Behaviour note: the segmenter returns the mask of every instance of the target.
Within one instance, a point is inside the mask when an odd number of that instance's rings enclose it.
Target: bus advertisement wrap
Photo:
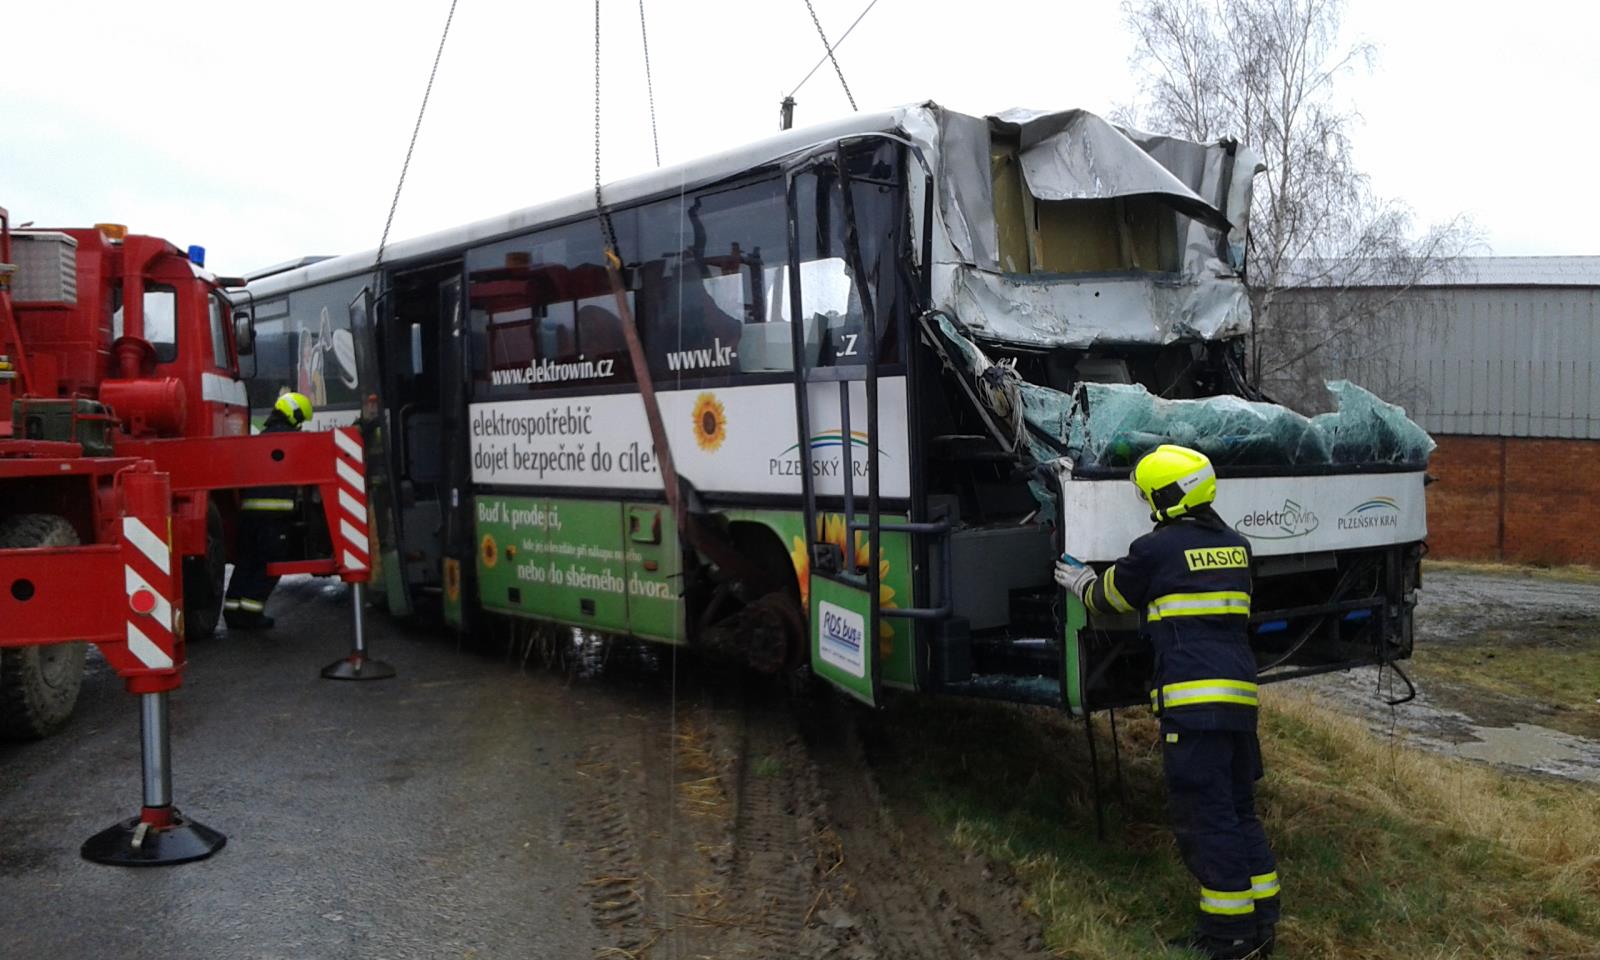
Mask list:
[[[482,603],[486,608],[539,616],[568,623],[674,642],[680,640],[678,566],[674,527],[663,506],[600,501],[479,496],[474,504],[478,545],[477,566]]]
[[[632,393],[480,403],[471,406],[470,427],[473,481],[480,484],[640,490],[661,489],[662,481],[641,398]],[[781,383],[709,389],[662,391],[657,396],[677,469],[703,492],[731,494],[800,494],[803,465],[795,423],[793,385]],[[811,387],[811,468],[819,495],[842,495],[845,445],[852,451],[855,492],[865,494],[867,486],[867,443],[864,387],[852,384],[850,436],[842,434],[837,386],[821,383]],[[879,396],[880,495],[903,499],[910,494],[904,377],[882,379]]]

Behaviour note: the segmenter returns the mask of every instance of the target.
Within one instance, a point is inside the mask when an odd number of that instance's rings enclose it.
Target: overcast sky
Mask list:
[[[0,140],[0,201],[18,222],[75,226],[110,219],[186,244],[204,244],[218,272],[241,272],[304,255],[354,252],[376,246],[449,1],[306,0],[142,3],[59,0],[6,10],[7,45],[0,94],[9,121]],[[1365,118],[1356,154],[1381,194],[1407,201],[1423,224],[1469,214],[1496,255],[1600,254],[1592,235],[1594,193],[1580,186],[1600,160],[1593,106],[1600,89],[1600,5],[1542,0],[1501,3],[1350,0],[1346,32],[1377,44],[1379,59],[1370,75],[1350,77],[1342,88]],[[592,5],[585,0],[460,0],[392,236],[413,236],[585,189],[592,183]],[[1127,36],[1117,2],[880,0],[838,54],[862,110],[930,99],[976,114],[1017,106],[1109,110],[1134,98]],[[802,0],[646,0],[662,159],[680,163],[775,131],[778,104],[823,52]],[[605,179],[618,179],[653,165],[636,0],[603,0]],[[824,66],[797,95],[799,125],[849,112],[832,68]],[[867,0],[812,0],[825,28],[836,38]]]

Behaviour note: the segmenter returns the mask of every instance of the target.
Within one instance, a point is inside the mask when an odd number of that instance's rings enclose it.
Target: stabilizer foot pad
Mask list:
[[[321,677],[327,679],[360,681],[388,679],[396,676],[396,669],[386,662],[353,654],[329,665],[321,671]]]
[[[135,817],[107,828],[83,843],[80,853],[87,860],[102,864],[133,867],[174,865],[204,859],[222,849],[227,839],[223,834],[173,811],[171,823],[164,827],[147,827],[141,832],[141,818]],[[137,838],[140,845],[133,846]]]

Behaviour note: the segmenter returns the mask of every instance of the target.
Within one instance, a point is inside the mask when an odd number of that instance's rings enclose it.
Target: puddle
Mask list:
[[[1471,727],[1470,734],[1478,739],[1456,744],[1454,749],[1458,756],[1498,764],[1516,766],[1566,778],[1600,783],[1600,744],[1537,725],[1518,723],[1510,727]]]
[[[1403,736],[1410,744],[1445,754],[1503,767],[1600,785],[1600,743],[1528,722],[1514,721],[1508,726],[1489,726],[1483,716],[1472,716],[1436,700],[1432,688],[1423,685],[1414,701],[1392,709],[1379,700],[1375,669],[1363,669],[1292,681],[1285,686],[1302,686],[1329,704],[1361,718],[1377,737]]]

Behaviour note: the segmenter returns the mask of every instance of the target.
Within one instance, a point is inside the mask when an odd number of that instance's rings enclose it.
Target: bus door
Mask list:
[[[473,606],[469,599],[476,597],[475,528],[472,516],[469,407],[472,377],[470,335],[464,283],[459,272],[443,280],[438,287],[439,347],[441,377],[439,386],[441,438],[444,460],[439,502],[442,512],[440,543],[443,611],[446,622],[461,631],[470,630]]]
[[[443,594],[444,506],[452,497],[444,420],[445,392],[459,392],[461,337],[453,336],[452,324],[461,324],[461,264],[457,261],[389,275],[386,294],[371,308],[365,296],[352,305],[352,331],[356,331],[361,381],[369,386],[362,414],[369,447],[368,482],[373,509],[377,512],[384,591],[391,613],[404,616],[414,612],[419,593]],[[457,416],[464,415],[465,405],[459,402]]]
[[[394,480],[394,498],[397,517],[397,550],[411,607],[421,594],[440,597],[444,591],[445,516],[452,497],[460,504],[461,486],[451,484],[452,448],[446,436],[446,393],[455,399],[452,427],[465,415],[461,354],[462,337],[453,335],[463,325],[461,263],[456,261],[396,273],[390,280],[389,311],[380,311],[380,323],[392,321],[390,329],[381,331],[381,352],[388,364],[383,403],[389,414],[392,436],[389,454]],[[460,440],[458,428],[448,439]]]
[[[798,443],[808,562],[806,566],[810,656],[812,671],[859,701],[875,706],[881,698],[881,667],[878,638],[883,612],[880,601],[882,531],[879,497],[878,350],[875,334],[852,339],[859,362],[812,366],[808,354],[808,299],[802,287],[801,224],[843,248],[832,253],[846,258],[851,277],[864,277],[848,176],[841,152],[790,175],[788,185],[789,227],[789,291],[795,377]],[[821,448],[839,450],[839,469],[823,471],[839,480],[837,492],[830,481],[828,497],[842,496],[842,512],[828,517],[819,508],[817,457],[812,439],[820,434],[838,436],[842,442]],[[876,331],[871,285],[857,284],[855,293],[865,331]],[[842,213],[843,236],[835,238],[833,230],[814,226]],[[864,436],[865,448],[858,448],[851,438]]]
[[[371,591],[384,597],[391,612],[401,615],[410,613],[410,604],[398,551],[398,517],[395,507],[391,445],[392,427],[384,372],[387,366],[379,346],[384,332],[371,289],[363,288],[349,306],[350,329],[354,343],[358,380],[366,390],[361,402],[359,425],[363,435],[369,510],[377,540],[376,560]]]

